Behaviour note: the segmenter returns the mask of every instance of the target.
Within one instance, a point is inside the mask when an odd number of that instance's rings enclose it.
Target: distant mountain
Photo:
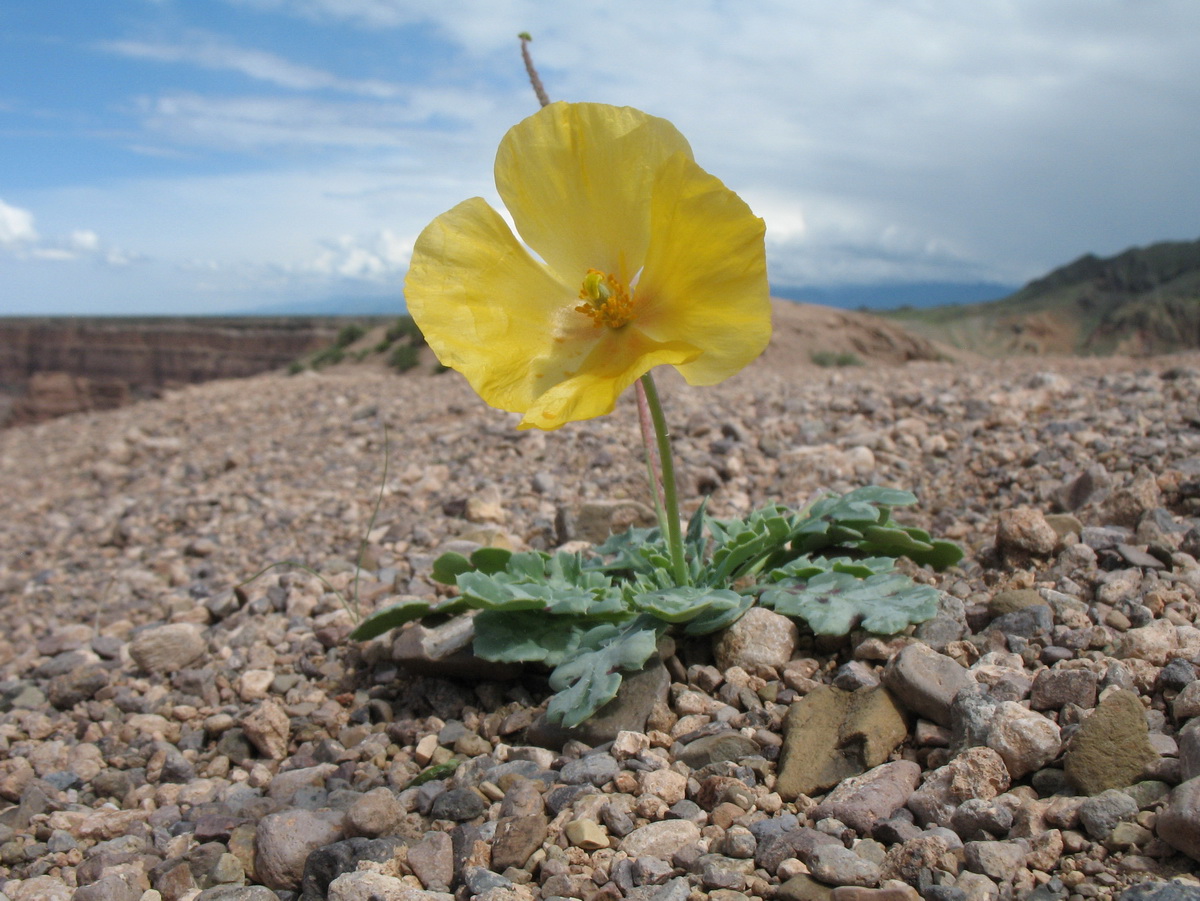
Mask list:
[[[403,315],[406,309],[402,295],[397,291],[387,296],[332,297],[309,301],[276,303],[239,311],[221,313],[222,316],[276,317],[387,317]]]
[[[1007,296],[1016,289],[1016,285],[984,282],[922,282],[810,287],[772,284],[770,292],[773,297],[853,310],[877,310],[904,307],[924,308],[933,306],[974,303]],[[272,304],[220,315],[264,317],[283,316],[336,317],[378,317],[402,315],[406,309],[402,293],[398,290],[385,295],[323,298],[311,301]]]
[[[908,307],[919,308],[976,303],[1006,297],[1016,289],[1017,285],[988,282],[915,282],[907,283],[854,284],[829,286],[803,286],[771,285],[771,296],[844,309],[878,311]]]
[[[1033,281],[1008,297],[988,303],[893,311],[885,314],[918,334],[958,348],[990,356],[1031,354],[1144,355],[1200,348],[1200,240],[1189,242],[1165,242],[1128,250],[1107,259],[1088,254]]]

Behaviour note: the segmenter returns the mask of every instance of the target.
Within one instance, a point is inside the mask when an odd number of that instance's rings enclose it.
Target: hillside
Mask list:
[[[111,409],[176,385],[247,376],[287,367],[320,369],[330,365],[367,365],[399,371],[438,369],[437,362],[406,318],[284,317],[275,319],[250,318],[100,319],[0,319],[0,427],[88,410]],[[774,303],[774,335],[769,349],[756,365],[788,369],[796,366],[893,364],[945,358],[945,350],[893,323],[871,315],[776,299]]]
[[[1009,297],[988,303],[896,311],[884,315],[916,333],[951,346],[987,356],[1064,354],[1103,355],[1118,353],[1138,356],[1200,348],[1200,240],[1191,242],[1166,242],[1128,250],[1107,259],[1088,254],[1030,283]]]

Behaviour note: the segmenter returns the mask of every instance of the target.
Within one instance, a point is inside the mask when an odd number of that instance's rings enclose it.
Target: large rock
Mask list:
[[[1166,806],[1159,812],[1156,822],[1157,835],[1165,842],[1177,850],[1195,860],[1200,862],[1200,776],[1182,783],[1173,790]]]
[[[1012,782],[1003,761],[998,753],[990,748],[979,747],[969,749],[929,775],[924,784],[909,798],[907,806],[914,814],[918,823],[925,826],[934,825],[949,826],[953,815],[958,806],[972,798],[987,800],[995,797],[1008,789]]]
[[[1035,508],[1025,506],[1001,512],[998,518],[996,545],[997,549],[1007,556],[1018,558],[1027,558],[1031,556],[1049,556],[1054,550],[1058,542],[1058,535],[1046,521],[1043,513]]]
[[[343,838],[344,815],[341,811],[292,809],[266,816],[257,824],[255,845],[256,849],[255,868],[258,881],[273,889],[295,890],[300,886],[308,857],[312,853]]]
[[[750,608],[739,620],[723,631],[713,647],[718,668],[724,671],[736,665],[752,673],[761,668],[782,668],[790,661],[795,650],[799,634],[797,625],[789,618],[762,607],[756,606]]]
[[[1041,768],[1054,759],[1062,748],[1059,727],[1043,715],[1032,711],[1016,702],[1007,701],[997,705],[988,731],[987,745],[1001,755],[1012,779],[1019,779],[1028,773]]]
[[[861,775],[845,779],[809,815],[814,822],[825,817],[834,817],[862,834],[868,834],[878,820],[887,818],[904,806],[919,783],[922,768],[916,763],[905,759],[883,764]]]
[[[790,799],[824,790],[885,762],[890,754],[907,736],[905,717],[888,691],[881,687],[864,689],[851,693],[822,685],[792,706],[788,714],[775,789],[783,798]]]
[[[646,825],[635,829],[621,839],[620,847],[630,858],[651,857],[669,861],[677,849],[700,840],[700,828],[689,820],[664,820]]]
[[[170,673],[185,669],[207,651],[207,646],[201,628],[191,623],[173,623],[148,628],[138,633],[129,644],[129,655],[141,670],[156,673]]]
[[[883,683],[907,709],[942,726],[951,726],[951,705],[958,691],[976,684],[972,674],[953,659],[935,651],[922,644],[912,644],[905,647],[888,661],[883,674]]]
[[[1064,770],[1067,781],[1085,795],[1094,795],[1113,788],[1123,788],[1139,781],[1147,766],[1157,761],[1158,756],[1150,742],[1144,709],[1137,695],[1128,690],[1119,690],[1109,694],[1083,723],[1068,745],[1064,758]]]

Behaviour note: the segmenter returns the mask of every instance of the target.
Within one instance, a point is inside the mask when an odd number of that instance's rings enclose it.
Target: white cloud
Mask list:
[[[299,91],[332,90],[379,98],[396,96],[401,90],[399,86],[382,81],[344,79],[318,68],[297,64],[269,52],[238,46],[217,35],[192,31],[179,43],[127,40],[103,42],[100,47],[110,52],[133,58],[195,65],[214,70],[236,71],[252,79]]]
[[[36,241],[38,236],[33,224],[33,216],[28,210],[9,205],[0,198],[0,246],[11,245]]]
[[[413,245],[413,239],[401,237],[388,228],[368,236],[343,236],[327,242],[319,254],[299,269],[318,275],[333,276],[346,279],[379,282],[390,281],[397,284],[407,268]]]
[[[89,258],[113,265],[127,265],[138,257],[103,245],[98,235],[92,230],[78,229],[63,237],[42,237],[34,226],[34,215],[28,210],[7,204],[0,198],[0,253],[6,252],[10,258],[58,262]]]

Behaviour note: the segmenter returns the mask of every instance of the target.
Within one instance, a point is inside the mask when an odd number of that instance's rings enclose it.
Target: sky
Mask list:
[[[698,163],[740,194],[766,222],[771,284],[818,291],[858,286],[984,283],[1016,286],[1089,252],[1105,256],[1135,245],[1200,238],[1200,2],[1178,0],[430,0],[10,0],[0,4],[0,315],[215,314],[369,298],[402,310],[402,285],[413,241],[430,219],[472,195],[500,206],[491,176],[495,150],[506,129],[538,109],[520,60],[518,32],[532,33],[531,49],[551,98],[633,106],[673,121],[692,144]]]

